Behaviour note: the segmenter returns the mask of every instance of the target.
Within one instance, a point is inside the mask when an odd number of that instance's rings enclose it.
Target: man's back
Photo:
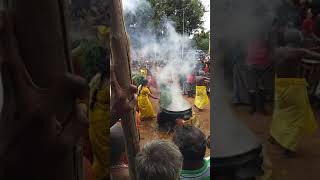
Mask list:
[[[297,77],[299,76],[298,71],[299,73],[299,63],[302,57],[302,53],[298,50],[300,49],[292,48],[282,47],[277,49],[274,55],[275,64],[276,74],[279,78],[292,78]]]

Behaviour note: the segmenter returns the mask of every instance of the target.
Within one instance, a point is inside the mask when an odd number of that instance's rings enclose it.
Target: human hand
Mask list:
[[[185,122],[185,120],[181,119],[176,119],[176,124],[179,126],[183,126]]]
[[[121,118],[121,116],[133,110],[137,103],[137,99],[136,95],[137,91],[137,87],[135,85],[131,84],[130,84],[128,89],[124,89],[120,86],[115,74],[114,67],[115,66],[111,66],[111,86],[114,99],[111,105],[111,117],[114,118]],[[133,95],[133,96],[130,95],[134,94]]]

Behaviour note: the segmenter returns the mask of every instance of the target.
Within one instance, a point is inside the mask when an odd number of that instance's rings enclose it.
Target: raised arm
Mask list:
[[[159,98],[155,96],[150,93],[149,96],[154,99],[159,99]]]

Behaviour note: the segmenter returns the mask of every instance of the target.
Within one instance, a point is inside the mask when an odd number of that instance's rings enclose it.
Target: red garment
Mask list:
[[[314,23],[312,19],[308,18],[304,20],[303,23],[302,28],[304,32],[309,33],[307,34],[313,33],[314,29]]]
[[[148,76],[147,78],[148,80],[148,84],[151,88],[152,87],[156,88],[157,86],[156,81],[152,76]]]
[[[89,160],[84,157],[83,160],[84,169],[85,175],[84,173],[85,177],[85,180],[96,180],[96,177],[92,169],[92,166]]]
[[[140,112],[136,111],[136,127],[140,127],[141,120],[140,119]]]
[[[206,64],[204,70],[205,73],[208,73],[209,72],[209,68],[208,64]]]
[[[188,75],[187,79],[187,83],[191,83],[190,84],[194,83],[195,79],[195,75],[193,74],[189,74],[191,75]]]
[[[261,42],[253,42],[250,46],[249,44],[248,51],[247,64],[252,65],[269,65],[270,63],[269,59],[268,58],[268,49],[265,43]]]

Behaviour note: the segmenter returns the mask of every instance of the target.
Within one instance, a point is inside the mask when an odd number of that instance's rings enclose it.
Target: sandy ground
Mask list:
[[[171,134],[169,134],[157,131],[157,126],[156,119],[151,120],[147,121],[142,121],[140,127],[139,126],[140,140],[140,146],[142,147],[145,143],[155,139],[171,139]],[[200,112],[197,110],[195,110],[196,116],[200,119],[201,123],[200,129],[206,134],[206,136],[210,135],[210,103],[204,110]],[[158,100],[151,99],[154,108],[157,113],[159,110],[159,104]],[[195,98],[189,98],[185,97],[192,106]],[[159,97],[159,93],[154,89],[150,90],[158,97]],[[207,149],[206,156],[210,156],[210,151],[211,150]]]
[[[267,174],[273,173],[268,179],[260,179],[267,180],[320,180],[320,129],[313,137],[306,137],[302,140],[297,157],[289,159],[282,156],[279,147],[270,144],[267,140],[269,136],[269,129],[272,119],[271,115],[265,116],[257,114],[253,115],[249,115],[249,107],[245,106],[239,106],[234,108],[238,115],[243,117],[239,119],[244,119],[244,123],[257,135],[264,147],[265,160],[267,163]],[[170,139],[171,135],[159,132],[156,129],[156,120],[149,121],[143,121],[139,127],[141,142],[141,147],[147,142],[154,139]],[[197,117],[201,119],[202,123],[200,128],[206,135],[210,135],[210,104],[202,113],[195,110]],[[159,111],[158,101],[152,100],[155,111]],[[320,127],[320,108],[317,107],[316,115]],[[193,105],[194,98],[185,98]],[[272,108],[270,104],[267,109],[271,112]],[[207,150],[207,156],[211,155],[210,154],[209,150]],[[153,93],[157,96],[158,96],[158,93]]]
[[[302,141],[300,147],[298,151],[298,156],[290,159],[284,158],[281,154],[279,147],[270,144],[267,140],[269,136],[269,129],[272,118],[271,116],[263,116],[258,114],[254,115],[250,115],[248,107],[243,106],[241,107],[236,107],[235,109],[238,113],[238,115],[244,117],[244,121],[247,125],[260,139],[263,144],[265,151],[265,159],[270,162],[268,170],[269,174],[272,170],[272,176],[268,180],[320,180],[320,130],[314,136],[310,137],[305,137]],[[318,107],[318,110],[316,114],[318,122],[320,122],[320,112]],[[270,104],[268,108],[271,113],[272,108]]]

